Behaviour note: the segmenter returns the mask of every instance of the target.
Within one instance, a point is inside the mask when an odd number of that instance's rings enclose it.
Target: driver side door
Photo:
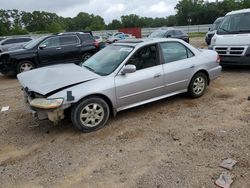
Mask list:
[[[63,59],[62,56],[63,55],[61,45],[60,47],[59,37],[55,36],[57,37],[52,37],[47,39],[40,44],[38,48],[38,54],[39,58],[40,66],[43,66],[53,64],[61,63],[62,59]],[[39,47],[41,46],[44,45],[44,47],[43,48]]]
[[[126,65],[131,64],[136,66],[136,72],[132,73],[128,73],[124,75],[120,73],[115,77],[116,92],[118,111],[135,106],[148,102],[152,99],[163,95],[164,86],[163,69],[162,65],[160,64],[159,57],[159,53],[157,45],[153,44],[155,45],[150,45],[137,50],[127,62]]]

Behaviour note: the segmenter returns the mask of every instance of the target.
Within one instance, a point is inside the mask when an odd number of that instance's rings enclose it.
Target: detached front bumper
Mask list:
[[[64,115],[64,110],[70,106],[71,105],[63,105],[57,108],[51,109],[45,109],[35,108],[30,105],[30,103],[32,100],[32,99],[25,91],[24,93],[24,98],[27,110],[31,113],[32,116],[39,119],[39,120],[43,120],[48,119],[54,123],[55,124],[56,124],[66,117]]]

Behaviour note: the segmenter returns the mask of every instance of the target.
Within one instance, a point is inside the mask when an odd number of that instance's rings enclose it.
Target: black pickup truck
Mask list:
[[[5,75],[13,75],[36,68],[50,65],[54,64],[67,63],[75,63],[77,64],[86,60],[95,53],[99,50],[98,43],[94,39],[89,33],[77,32],[63,33],[46,36],[38,38],[33,40],[27,44],[21,49],[11,51],[7,51],[3,53],[0,53],[0,72]]]

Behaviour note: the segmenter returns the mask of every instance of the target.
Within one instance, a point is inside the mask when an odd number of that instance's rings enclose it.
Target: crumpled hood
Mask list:
[[[17,75],[17,77],[19,81],[24,88],[28,87],[29,90],[32,91],[36,92],[40,94],[45,95],[56,90],[79,83],[80,83],[92,80],[97,78],[100,77],[100,76],[86,69],[81,67],[74,64],[60,64],[58,65],[57,65],[41,68],[36,69],[22,73]]]

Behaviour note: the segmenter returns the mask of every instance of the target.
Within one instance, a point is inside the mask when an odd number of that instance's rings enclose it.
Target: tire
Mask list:
[[[80,102],[73,107],[71,111],[71,120],[75,128],[85,133],[95,131],[105,126],[106,123],[109,118],[110,112],[109,106],[108,105],[104,99],[97,97],[92,97],[84,100]]]
[[[200,72],[196,74],[195,74],[191,80],[191,81],[188,88],[188,92],[191,98],[197,98],[202,96],[205,92],[206,88],[208,84],[208,79],[207,75],[201,72]]]
[[[88,52],[86,54],[85,52],[82,56],[82,62],[81,63],[86,61],[88,59],[94,54]]]
[[[31,70],[35,68],[35,64],[32,62],[28,60],[23,60],[25,61],[20,61],[17,65],[17,71],[16,69],[17,74]]]

